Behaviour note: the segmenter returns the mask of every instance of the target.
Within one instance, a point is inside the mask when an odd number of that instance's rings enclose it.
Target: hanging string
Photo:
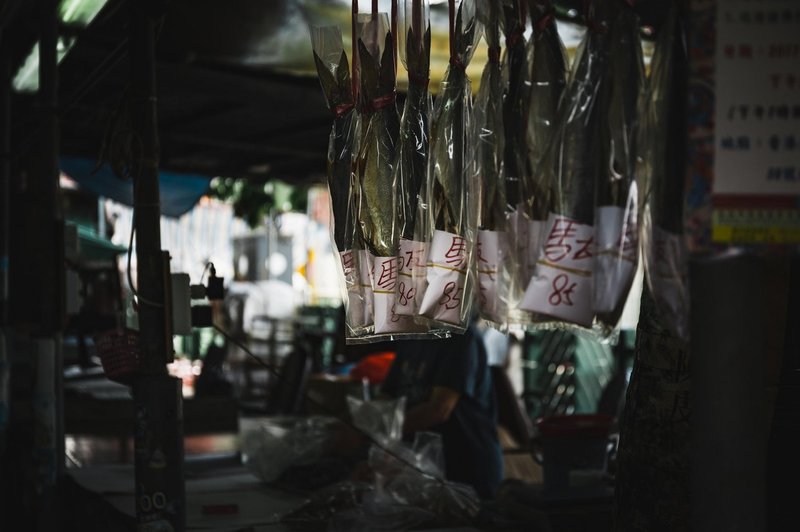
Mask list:
[[[604,25],[598,22],[596,18],[596,10],[592,9],[592,0],[582,0],[583,10],[586,21],[587,28],[591,31],[598,33],[604,33],[608,30]]]
[[[455,23],[455,0],[448,0],[449,14],[449,24],[448,28],[449,32],[449,41],[450,61],[452,62],[455,55],[455,45],[454,41],[455,29],[454,27]]]
[[[543,32],[548,28],[555,18],[555,11],[554,6],[550,5],[546,12],[535,23],[534,27],[535,33],[539,34]],[[533,10],[531,13],[533,23]]]
[[[455,9],[455,0],[449,0],[449,37],[450,59],[450,65],[458,67],[462,70],[466,70],[466,66],[455,53],[455,22],[456,18]]]
[[[391,5],[391,31],[392,35],[393,55],[394,69],[395,77],[396,79],[398,64],[398,42],[397,29],[398,5],[397,0],[392,0]]]
[[[423,39],[422,36],[422,0],[412,0],[412,29],[416,42],[417,50],[421,52]]]
[[[509,33],[506,42],[508,47],[512,47],[518,43],[524,36],[524,29],[525,25],[524,16],[524,2],[520,0],[516,0],[517,11],[518,19],[516,24],[510,34]]]
[[[354,102],[358,101],[359,86],[358,71],[358,54],[356,28],[356,23],[358,12],[358,0],[352,0],[351,13],[351,49],[352,63],[351,68],[352,72],[351,75],[353,99]]]

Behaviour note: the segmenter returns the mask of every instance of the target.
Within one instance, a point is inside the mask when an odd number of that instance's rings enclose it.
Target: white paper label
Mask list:
[[[596,208],[596,256],[594,268],[594,308],[597,313],[613,312],[620,304],[621,300],[626,297],[635,270],[638,247],[638,229],[636,221],[636,211],[633,207],[628,210],[613,206],[605,206]]]
[[[396,308],[396,313],[405,316],[418,315],[419,302],[427,284],[426,270],[428,243],[401,239],[399,251],[400,264],[398,284],[397,290],[398,294]]]
[[[358,252],[351,250],[340,252],[340,258],[345,282],[347,297],[347,322],[353,328],[361,328],[367,325],[365,321],[365,306],[363,290],[361,286],[360,273],[357,262]]]
[[[669,319],[672,330],[682,338],[688,338],[688,300],[686,272],[686,249],[682,241],[682,236],[665,231],[657,227],[653,227],[652,242],[648,249],[648,274],[652,288],[654,297]]]
[[[594,243],[594,226],[581,224],[564,216],[551,213],[548,219],[547,228],[534,275],[525,293],[520,309],[543,314],[588,327],[593,321],[592,299],[592,286]]]
[[[469,244],[465,238],[448,232],[436,230],[431,244],[427,269],[427,277],[428,285],[423,296],[420,306],[420,314],[435,320],[456,325],[462,325],[461,314],[465,296],[464,292],[469,255]]]
[[[503,281],[501,273],[508,258],[508,236],[506,232],[488,231],[480,230],[478,234],[476,267],[478,275],[478,298],[482,314],[489,319],[500,322],[506,318],[507,307],[505,303],[507,296],[504,292]]]
[[[416,324],[411,317],[396,314],[397,289],[399,274],[400,257],[374,257],[373,279],[374,285],[373,289],[374,299],[374,334],[382,334],[406,332],[422,332],[424,328]]]
[[[364,306],[365,325],[371,325],[373,322],[374,311],[373,306],[373,291],[372,287],[373,269],[373,256],[366,250],[358,250],[358,257],[359,279],[363,294]]]

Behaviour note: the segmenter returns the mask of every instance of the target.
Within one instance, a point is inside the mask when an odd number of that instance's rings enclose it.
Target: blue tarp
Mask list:
[[[118,178],[106,163],[95,173],[95,161],[81,158],[60,157],[60,168],[62,172],[78,183],[81,188],[100,196],[106,197],[127,205],[133,205],[133,189],[131,181]],[[162,171],[159,173],[161,210],[163,216],[178,217],[189,211],[208,190],[211,178],[204,176],[188,174],[183,174]]]

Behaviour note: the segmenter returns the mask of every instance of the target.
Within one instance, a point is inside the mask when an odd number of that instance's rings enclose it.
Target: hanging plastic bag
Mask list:
[[[504,155],[504,179],[507,204],[506,211],[513,262],[513,283],[511,290],[512,307],[516,307],[521,293],[529,276],[527,272],[527,262],[524,258],[528,252],[528,224],[521,205],[524,198],[524,182],[528,180],[530,171],[526,155],[528,151],[527,142],[527,128],[530,91],[530,82],[529,61],[525,36],[526,13],[527,7],[525,0],[501,0],[500,5],[502,13],[501,20],[506,46],[503,62],[504,80],[505,86],[503,104],[503,112],[505,136]],[[516,321],[512,314],[512,321]]]
[[[600,91],[605,89],[608,79],[609,26],[617,9],[615,2],[604,2],[591,3],[588,15],[589,27],[577,55],[571,77],[559,108],[556,130],[541,167],[541,171],[552,172],[549,182],[554,184],[553,197],[534,274],[523,297],[520,308],[552,318],[555,325],[565,323],[588,328],[593,324],[594,218],[594,190],[601,164],[602,141],[600,134],[605,119]]]
[[[466,68],[472,57],[480,35],[474,0],[450,1],[450,62],[436,100],[432,121],[428,185],[429,246],[426,273],[427,285],[420,304],[420,314],[433,322],[458,331],[464,331],[470,316],[473,289],[470,282],[475,236],[477,203],[470,195],[479,189],[471,181],[472,173],[469,168],[470,154],[470,129],[471,85],[466,73]]]
[[[357,336],[365,333],[371,322],[371,301],[365,292],[364,286],[369,283],[367,271],[360,267],[363,258],[357,242],[356,219],[352,173],[352,161],[355,138],[356,118],[350,71],[339,28],[334,26],[310,28],[314,58],[322,88],[328,107],[334,115],[334,120],[329,138],[327,161],[327,177],[331,201],[332,239],[340,258],[340,277],[343,281],[345,295],[347,336]]]
[[[506,194],[503,167],[505,132],[503,128],[503,74],[500,53],[500,23],[501,7],[497,2],[485,0],[480,5],[479,16],[484,28],[489,58],[484,68],[479,89],[474,104],[474,153],[473,170],[475,174],[474,182],[480,187],[480,207],[478,220],[476,269],[477,279],[477,298],[481,317],[499,328],[505,327],[508,311],[508,292],[513,270],[506,216]]]
[[[429,91],[431,33],[428,0],[405,0],[402,11],[403,29],[401,36],[401,57],[408,73],[408,89],[401,121],[396,174],[399,198],[398,204],[400,217],[399,276],[397,287],[396,314],[410,317],[418,314],[419,300],[416,296],[424,290],[427,249],[424,237],[425,190],[429,152],[429,121],[433,102]],[[406,318],[402,323],[402,331],[423,331],[427,328]]]
[[[639,18],[628,3],[621,3],[621,8],[610,29],[609,81],[606,90],[607,124],[603,145],[607,152],[596,189],[594,295],[594,308],[600,333],[607,336],[614,330],[622,314],[638,263],[640,209],[637,176],[637,144],[639,132],[639,114],[644,83],[644,67],[639,31]]]
[[[648,286],[667,327],[679,338],[687,340],[689,335],[688,254],[683,234],[684,177],[686,168],[687,94],[688,60],[684,27],[677,7],[673,7],[667,22],[660,31],[652,61],[650,98],[644,123],[643,143],[645,148],[642,176],[650,176],[646,188],[647,205],[644,218],[643,243],[646,275]]]
[[[399,128],[399,118],[396,107],[394,42],[389,27],[389,19],[385,13],[358,15],[358,22],[359,106],[358,143],[354,161],[354,169],[359,190],[357,209],[359,232],[365,248],[366,261],[371,271],[372,291],[373,302],[374,330],[375,335],[394,331],[397,318],[394,314],[394,304],[399,265],[398,260],[399,228],[396,214],[395,174],[394,169]],[[360,265],[364,272],[364,262]]]
[[[530,84],[527,127],[527,166],[529,170],[520,183],[521,199],[512,212],[515,233],[518,280],[514,288],[521,293],[512,295],[517,305],[528,285],[534,272],[549,214],[552,209],[552,178],[555,171],[544,167],[545,155],[555,133],[559,106],[567,81],[567,59],[565,49],[557,31],[554,8],[549,0],[535,0],[530,6],[532,33],[529,55],[530,71]],[[515,324],[529,325],[539,320],[535,314],[517,309],[511,312],[510,320]]]

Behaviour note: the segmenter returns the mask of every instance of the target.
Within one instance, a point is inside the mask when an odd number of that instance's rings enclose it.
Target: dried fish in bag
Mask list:
[[[592,282],[594,266],[594,189],[602,162],[602,140],[600,135],[604,120],[601,91],[607,90],[608,78],[609,27],[617,8],[614,1],[591,3],[588,15],[589,27],[578,51],[571,77],[559,108],[555,134],[540,168],[552,174],[548,181],[554,184],[552,209],[549,213],[542,244],[534,273],[520,305],[521,309],[551,317],[556,325],[566,323],[590,328],[594,319]]]
[[[352,175],[352,158],[356,124],[356,117],[349,64],[343,45],[340,30],[337,26],[311,27],[311,36],[315,63],[326,102],[334,117],[328,144],[327,163],[327,178],[331,201],[332,219],[332,238],[340,259],[341,272],[345,293],[347,336],[361,335],[372,320],[367,311],[372,302],[366,302],[361,273],[358,266],[359,252],[356,248],[356,222]]]
[[[358,16],[359,107],[358,144],[354,164],[359,191],[357,209],[360,234],[367,251],[371,254],[374,327],[375,334],[391,332],[398,318],[393,311],[399,265],[398,257],[399,221],[396,212],[395,176],[394,169],[399,127],[395,88],[396,79],[393,36],[389,30],[389,19],[385,13]]]
[[[408,89],[401,121],[396,174],[396,181],[399,196],[400,232],[399,255],[400,267],[395,311],[398,315],[413,316],[418,314],[419,304],[426,282],[427,244],[425,240],[425,217],[427,210],[426,186],[430,139],[430,114],[432,107],[432,99],[429,90],[431,34],[428,0],[406,0],[403,6],[403,37],[401,41],[402,59],[408,73]]]
[[[521,199],[512,215],[516,217],[516,225],[519,242],[517,256],[519,264],[517,290],[524,292],[528,285],[535,270],[549,214],[552,209],[553,170],[543,167],[545,156],[555,134],[559,105],[567,82],[568,64],[565,49],[557,30],[554,9],[551,0],[530,0],[529,7],[532,29],[529,51],[530,83],[527,128],[527,172],[520,183]],[[511,313],[510,319],[517,324],[529,325],[541,319],[535,315],[515,308]],[[518,305],[521,294],[515,294],[514,298]]]
[[[610,29],[609,81],[605,104],[608,110],[603,145],[607,151],[596,188],[595,232],[594,307],[597,323],[603,335],[608,335],[614,330],[622,314],[638,263],[639,239],[639,196],[637,174],[637,143],[639,132],[639,117],[645,77],[640,36],[639,18],[628,3],[622,3],[619,12]]]
[[[687,157],[685,139],[687,128],[688,59],[684,23],[678,6],[674,5],[667,21],[659,31],[651,66],[650,96],[643,126],[645,130],[641,143],[644,147],[642,176],[648,178],[646,185],[646,203],[643,227],[643,251],[647,284],[666,326],[679,338],[687,340],[689,336],[688,252],[684,238],[684,180]]]
[[[478,222],[476,267],[478,303],[481,317],[498,327],[505,327],[508,310],[508,296],[513,268],[510,263],[514,257],[511,252],[506,217],[506,196],[503,167],[505,133],[503,123],[503,92],[504,88],[500,41],[500,4],[491,0],[483,0],[479,6],[479,16],[484,28],[484,37],[488,46],[488,61],[484,68],[479,89],[475,99],[473,111],[474,123],[474,158],[473,162],[474,182],[478,184],[480,206]]]
[[[471,197],[477,187],[468,185],[473,175],[469,169],[470,153],[470,137],[471,85],[466,73],[466,68],[474,53],[480,34],[480,26],[477,19],[474,0],[450,1],[450,63],[436,99],[432,121],[428,184],[430,244],[426,275],[428,283],[420,305],[420,315],[456,330],[464,330],[471,316],[472,287],[470,283],[477,205]]]

